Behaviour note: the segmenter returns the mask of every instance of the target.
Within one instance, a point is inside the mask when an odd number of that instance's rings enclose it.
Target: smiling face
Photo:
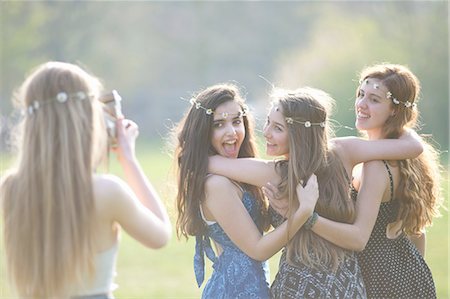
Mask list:
[[[289,154],[289,144],[287,123],[286,122],[280,106],[274,105],[271,109],[268,115],[264,128],[264,136],[266,139],[266,154],[270,156],[284,156],[287,158]]]
[[[388,89],[382,84],[381,80],[373,78],[368,78],[361,83],[355,103],[356,120],[355,125],[358,130],[366,131],[370,139],[376,139],[383,138],[383,127],[388,119],[388,118],[393,116],[394,110],[392,107],[391,100],[387,98]]]
[[[215,109],[214,114],[212,135],[211,144],[217,153],[222,156],[230,158],[237,158],[242,144],[245,137],[245,128],[242,113],[242,109],[238,103],[234,101],[228,101],[221,104]]]

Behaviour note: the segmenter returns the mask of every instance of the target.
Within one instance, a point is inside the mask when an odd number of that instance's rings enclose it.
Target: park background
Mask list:
[[[167,142],[169,131],[189,107],[187,100],[196,91],[218,82],[234,82],[242,88],[260,130],[264,121],[271,84],[289,89],[307,85],[327,90],[337,101],[333,119],[337,122],[337,136],[355,135],[353,104],[358,72],[365,66],[381,62],[407,64],[422,82],[422,92],[419,106],[422,122],[418,133],[432,136],[434,143],[442,153],[444,198],[448,202],[449,87],[449,6],[447,1],[329,1],[191,2],[187,1],[129,2],[41,2],[1,1],[0,9],[0,174],[13,162],[13,150],[8,141],[10,129],[19,118],[10,101],[14,89],[19,86],[30,69],[47,60],[58,60],[80,64],[102,79],[107,89],[117,89],[123,97],[123,110],[126,116],[136,121],[140,127],[138,155],[146,172],[164,199],[174,224],[176,218],[174,197],[176,189],[171,154]],[[193,241],[178,240],[175,236],[167,247],[157,251],[146,249],[123,233],[118,260],[116,298],[200,298],[202,289],[196,286],[193,271]],[[439,298],[449,298],[448,212],[442,208],[442,215],[428,231],[426,259],[433,273]],[[13,298],[4,271],[4,248],[0,247],[0,298]],[[276,273],[279,254],[270,259],[272,276]],[[113,157],[109,164],[111,172],[122,175]],[[260,149],[263,154],[262,138],[259,134]],[[207,277],[211,272],[211,265],[207,263]]]

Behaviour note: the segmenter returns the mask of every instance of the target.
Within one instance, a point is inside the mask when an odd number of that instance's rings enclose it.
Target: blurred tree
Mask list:
[[[189,98],[193,92],[214,83],[234,80],[242,87],[250,103],[257,108],[266,106],[269,86],[259,75],[279,85],[292,88],[306,84],[325,89],[338,100],[337,119],[345,125],[352,125],[354,117],[352,110],[357,73],[365,65],[385,61],[407,64],[417,73],[423,84],[423,101],[420,105],[425,125],[424,132],[433,133],[441,144],[448,144],[448,126],[442,126],[441,120],[448,120],[448,68],[447,2],[271,2],[71,2],[16,2],[0,1],[0,110],[7,116],[11,110],[10,97],[13,90],[23,80],[25,72],[43,61],[52,59],[80,63],[104,80],[107,89],[117,88],[124,98],[123,108],[126,114],[140,123],[142,135],[151,138],[167,134],[167,119],[177,122],[189,105],[179,97]],[[261,109],[256,111],[262,119],[264,113]],[[354,133],[340,130],[339,134]]]
[[[354,3],[346,5],[337,4],[317,11],[314,25],[311,29],[310,39],[302,41],[279,58],[279,67],[276,72],[276,80],[286,87],[293,88],[303,85],[309,85],[327,90],[337,101],[337,110],[334,116],[341,124],[353,127],[354,119],[354,111],[353,106],[355,92],[357,85],[358,72],[364,67],[375,63],[386,62],[405,64],[409,66],[421,80],[423,88],[422,93],[423,102],[418,103],[425,122],[422,133],[432,133],[435,139],[446,149],[448,144],[448,57],[448,44],[441,41],[441,37],[448,37],[447,20],[445,5],[425,5],[421,2],[380,3]],[[344,130],[339,130],[338,135],[351,135],[357,133]],[[426,32],[432,32],[437,35],[433,37]],[[426,101],[433,100],[433,104]]]

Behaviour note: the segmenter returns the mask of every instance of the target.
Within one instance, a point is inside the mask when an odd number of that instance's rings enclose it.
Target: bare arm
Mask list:
[[[370,140],[354,137],[346,137],[336,138],[331,141],[338,151],[340,158],[345,162],[350,163],[351,167],[360,163],[373,160],[398,160],[414,158],[420,155],[423,151],[423,145],[420,137],[415,131],[410,129],[404,132],[402,136],[398,139],[388,139]]]
[[[292,216],[292,222],[289,228],[286,222],[266,235],[262,236],[255,224],[242,203],[239,192],[236,188],[229,188],[234,185],[226,178],[219,176],[210,176],[206,183],[206,200],[204,206],[219,224],[234,243],[244,252],[253,259],[263,261],[268,259],[281,249],[295,234],[311,215],[318,197],[317,179],[313,176],[304,189],[300,184],[297,188],[297,193],[299,197],[305,198],[299,208]]]
[[[132,190],[122,186],[122,196],[128,199],[128,204],[131,205],[127,207],[127,202],[122,203],[122,209],[118,210],[118,215],[119,221],[130,234],[140,241],[151,247],[156,248],[164,246],[169,240],[171,236],[171,224],[166,210],[158,194],[144,173],[135,155],[134,142],[138,134],[138,128],[136,124],[130,121],[120,120],[117,123],[118,139],[119,145],[116,150],[119,161],[124,171],[126,180]]]
[[[240,158],[236,159],[226,158],[218,155],[209,157],[209,161],[208,168],[209,172],[227,177],[235,181],[241,182],[261,187],[265,185],[268,182],[278,183],[280,179],[275,170],[275,163],[271,161],[253,158]]]
[[[424,231],[420,236],[415,236],[408,235],[408,237],[411,241],[416,247],[423,257],[424,255],[425,257],[426,239],[426,235]]]
[[[389,187],[388,179],[385,173],[384,165],[379,161],[372,161],[364,164],[361,180],[361,185],[356,204],[356,218],[354,224],[349,224],[337,222],[319,216],[317,221],[312,230],[320,236],[329,241],[341,247],[351,250],[360,251],[364,249],[368,241],[377,217],[381,201]]]

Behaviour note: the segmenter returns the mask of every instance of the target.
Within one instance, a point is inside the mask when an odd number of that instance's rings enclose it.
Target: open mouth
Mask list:
[[[236,139],[232,141],[227,141],[222,144],[223,148],[224,151],[227,156],[236,157],[237,157],[238,153],[238,148]]]

